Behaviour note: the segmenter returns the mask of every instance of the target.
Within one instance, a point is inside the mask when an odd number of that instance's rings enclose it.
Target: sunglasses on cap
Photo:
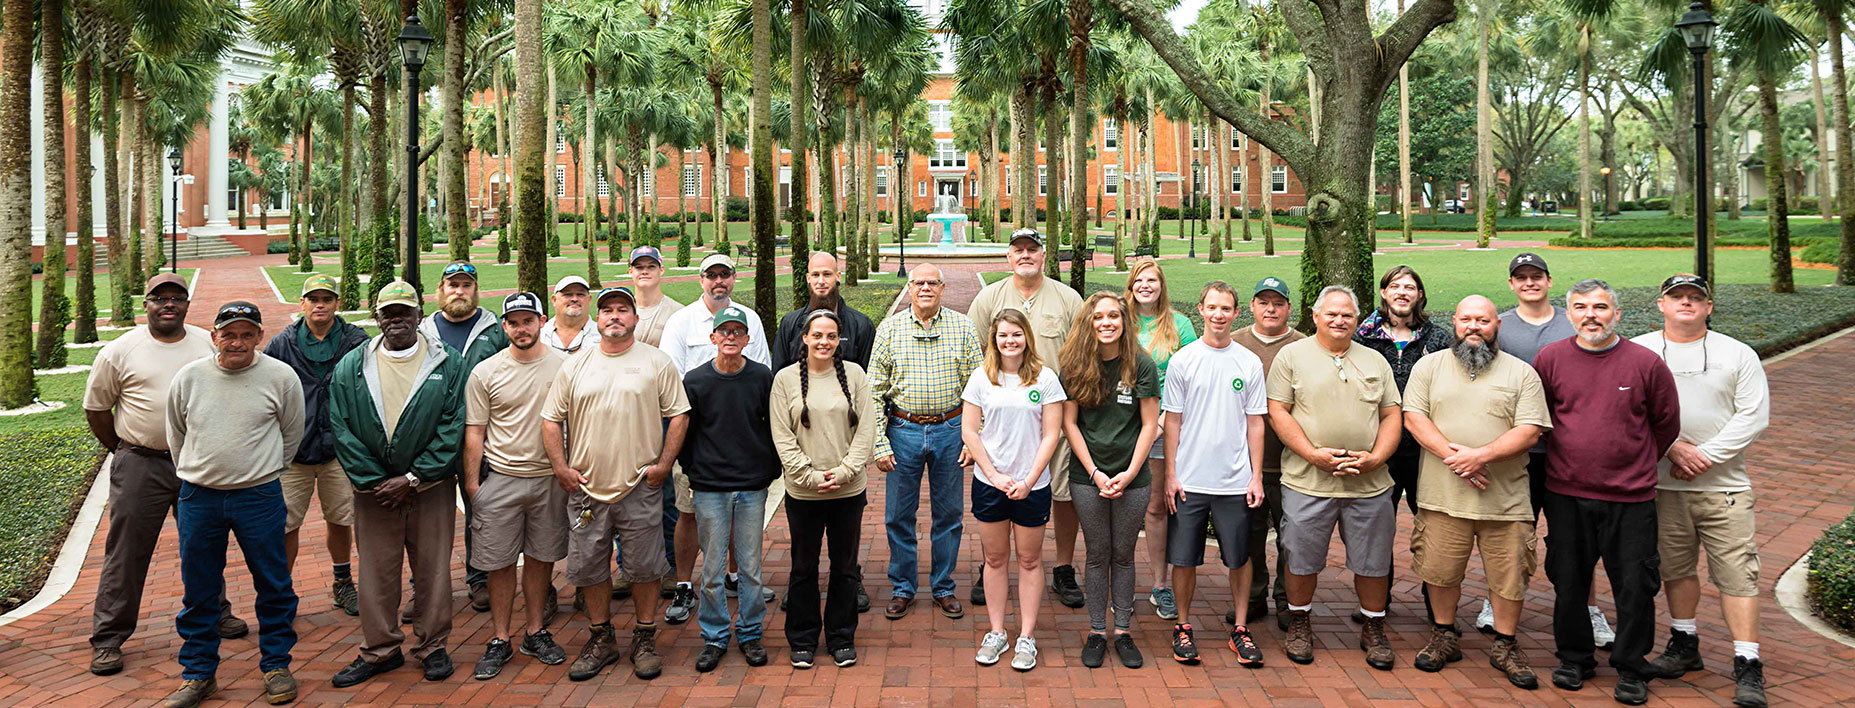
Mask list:
[[[454,263],[447,266],[444,270],[441,277],[447,279],[455,275],[468,275],[472,280],[476,280],[478,276],[477,268],[472,264],[466,262],[464,263]]]

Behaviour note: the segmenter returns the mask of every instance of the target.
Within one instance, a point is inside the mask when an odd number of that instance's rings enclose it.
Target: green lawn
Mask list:
[[[106,272],[94,273],[94,287],[96,295],[96,304],[102,317],[110,316],[111,305],[110,298],[110,274]],[[31,288],[32,303],[31,308],[32,321],[36,322],[40,310],[42,279],[34,279]],[[76,275],[66,275],[65,280],[65,296],[74,300],[77,287]],[[181,268],[177,273],[192,282],[196,268]],[[131,296],[137,315],[141,315],[141,294],[135,294]]]

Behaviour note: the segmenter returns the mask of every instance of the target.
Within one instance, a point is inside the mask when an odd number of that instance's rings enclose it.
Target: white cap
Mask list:
[[[583,278],[576,275],[568,275],[559,280],[552,288],[552,293],[559,293],[569,286],[574,285],[578,285],[590,291],[590,284]]]
[[[738,270],[734,260],[728,255],[717,253],[713,253],[703,259],[697,272],[706,272],[712,267],[718,265],[724,266],[733,271]]]

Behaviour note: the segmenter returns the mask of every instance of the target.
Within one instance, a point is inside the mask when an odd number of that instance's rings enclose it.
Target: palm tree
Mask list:
[[[1499,0],[1480,0],[1476,6],[1477,66],[1476,142],[1477,181],[1475,187],[1477,222],[1477,248],[1487,249],[1496,231],[1496,217],[1494,208],[1495,172],[1493,161],[1492,101],[1489,74],[1489,45],[1499,7]],[[1400,79],[1400,166],[1408,184],[1409,157],[1408,98],[1407,67],[1401,67]],[[1583,208],[1583,192],[1581,192],[1581,220],[1588,224],[1588,209]],[[1406,242],[1409,243],[1409,215],[1404,218]],[[1606,207],[1613,203],[1607,196]]]
[[[1783,129],[1779,121],[1778,84],[1780,76],[1788,76],[1805,54],[1806,38],[1762,0],[1750,0],[1732,7],[1722,24],[1727,43],[1726,52],[1733,61],[1753,66],[1758,89],[1767,194],[1771,291],[1779,293],[1795,293],[1792,271]]]
[[[755,256],[755,309],[766,327],[773,328],[778,311],[775,292],[773,255],[777,225],[775,198],[775,179],[771,125],[773,20],[770,0],[751,0],[752,83],[751,88],[751,145],[750,224]]]
[[[1840,254],[1837,264],[1836,285],[1855,285],[1855,149],[1851,148],[1850,140],[1855,140],[1849,109],[1848,80],[1844,58],[1843,37],[1846,31],[1848,4],[1846,0],[1810,0],[1809,4],[1824,25],[1829,47],[1832,91],[1830,104],[1834,126],[1834,162],[1836,166],[1836,199],[1840,216]]]
[[[584,153],[581,159],[580,198],[582,222],[587,230],[586,238],[588,281],[595,284],[600,282],[596,238],[599,209],[596,190],[599,160],[594,156],[599,146],[595,113],[599,71],[608,40],[609,10],[591,3],[576,3],[563,6],[557,4],[548,16],[549,26],[543,37],[548,53],[559,67],[570,75],[580,75],[581,126],[584,136],[578,143]],[[461,204],[464,197],[460,179],[452,188]],[[453,235],[453,250],[458,238]],[[462,220],[454,215],[453,221]],[[462,147],[454,146],[460,153]]]
[[[30,77],[35,19],[31,0],[7,0],[0,4],[0,117],[0,177],[0,297],[6,298],[0,306],[0,408],[18,408],[32,403],[36,395],[31,363],[30,261],[31,203],[30,148]]]
[[[65,68],[64,47],[66,28],[64,17],[64,0],[41,0],[40,32],[43,121],[43,147],[45,158],[44,189],[44,237],[41,297],[37,343],[34,361],[38,369],[55,369],[64,366],[67,360],[64,338],[65,325],[70,315],[64,288],[65,272],[65,236],[67,232],[65,150],[63,138],[65,128],[63,78]],[[85,263],[79,270],[94,269],[94,263]],[[88,236],[88,224],[80,223],[84,230],[83,236]]]
[[[544,150],[551,151],[553,145],[545,140],[551,111],[544,109],[546,91],[542,37],[542,0],[514,0],[515,62],[517,93],[517,114],[520,133],[517,137],[515,182],[517,222],[514,227],[518,253],[517,266],[518,289],[529,292],[545,292],[547,288],[547,234],[553,229],[547,223],[549,212],[545,203]]]
[[[95,256],[94,217],[90,186],[92,182],[91,149],[93,73],[96,67],[94,44],[85,39],[95,30],[95,16],[90,0],[74,0],[69,20],[74,32],[72,67],[73,129],[72,151],[75,170],[71,183],[84,187],[73,190],[76,206],[77,256],[74,312],[75,325],[73,339],[77,343],[97,342],[95,290]]]

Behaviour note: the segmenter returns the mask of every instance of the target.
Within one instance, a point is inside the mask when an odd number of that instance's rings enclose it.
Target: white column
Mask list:
[[[229,188],[229,169],[228,165],[229,143],[229,88],[222,79],[217,82],[217,87],[211,104],[209,150],[206,159],[208,163],[207,227],[230,227],[227,211]],[[199,169],[195,167],[191,171],[197,174]]]
[[[40,66],[35,62],[30,73],[30,165],[30,231],[33,244],[45,244],[44,217],[46,207],[44,178],[46,157],[43,130],[44,121],[42,96],[44,88],[39,71]],[[54,235],[54,241],[60,240],[58,235]]]

